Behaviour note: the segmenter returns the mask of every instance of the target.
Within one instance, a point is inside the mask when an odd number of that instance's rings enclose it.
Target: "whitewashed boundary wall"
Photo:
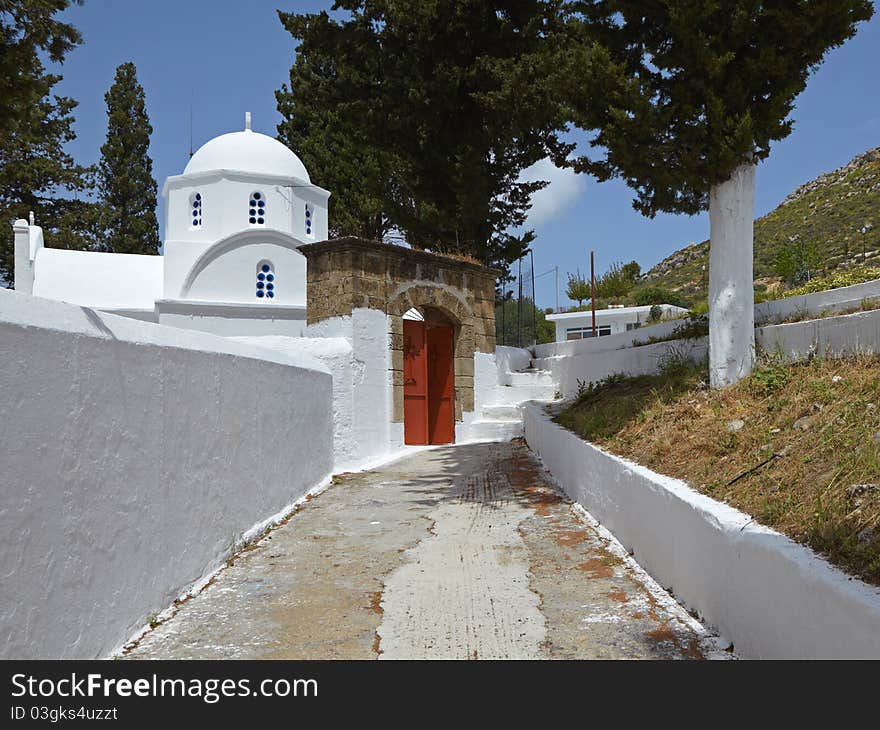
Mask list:
[[[756,328],[756,342],[760,352],[771,354],[779,354],[789,361],[797,361],[811,356],[826,357],[836,357],[848,355],[873,354],[880,352],[880,309],[798,322]]]
[[[383,312],[371,309],[355,308],[350,315],[329,318],[308,327],[304,337],[275,336],[251,336],[233,338],[239,341],[285,354],[305,353],[324,364],[332,374],[333,382],[332,404],[334,465],[335,473],[363,468],[389,457],[402,446],[402,432],[398,438],[391,425],[391,379],[388,317]]]
[[[708,337],[668,341],[653,344],[586,354],[541,359],[536,361],[536,365],[550,371],[552,377],[563,397],[568,398],[576,395],[580,382],[586,383],[597,382],[611,375],[618,374],[634,376],[657,373],[670,359],[683,358],[697,363],[706,359],[708,352]]]
[[[682,319],[664,321],[653,325],[645,326],[639,329],[607,336],[538,345],[534,348],[536,359],[582,355],[632,347],[641,342],[645,342],[650,338],[665,338],[688,320]]]
[[[163,609],[186,589],[218,568],[248,529],[283,510],[327,477],[332,467],[331,375],[313,359],[275,353],[207,334],[169,328],[3,290],[0,294],[0,388],[4,401],[4,416],[0,424],[0,557],[3,585],[0,594],[0,652],[4,658],[84,658],[105,656],[143,625],[150,612]]]
[[[755,305],[755,320],[758,325],[774,323],[795,316],[815,316],[837,312],[858,305],[862,300],[880,297],[880,279],[869,282],[811,294],[759,303]],[[631,347],[652,338],[664,338],[671,334],[687,320],[670,320],[636,330],[609,336],[537,345],[534,349],[536,359],[588,354]]]
[[[797,659],[814,658],[880,658],[880,590],[846,575],[809,550],[778,533],[755,523],[749,516],[693,490],[684,482],[657,474],[651,470],[602,451],[553,422],[540,406],[532,404],[524,409],[526,440],[566,493],[602,522],[660,584],[734,645],[737,655],[749,658]]]
[[[862,300],[880,297],[880,279],[868,282],[815,293],[759,303],[755,305],[755,320],[758,325],[769,324],[796,316],[817,316],[841,311],[859,304]]]

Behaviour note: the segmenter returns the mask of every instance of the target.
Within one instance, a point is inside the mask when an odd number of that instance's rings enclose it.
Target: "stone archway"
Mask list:
[[[498,272],[473,262],[363,239],[348,237],[299,247],[307,259],[307,315],[309,325],[329,318],[348,315],[358,308],[382,310],[388,318],[392,399],[392,422],[404,422],[404,347],[403,315],[412,308],[440,313],[454,323],[454,399],[455,421],[462,421],[463,413],[474,411],[474,356],[476,352],[495,353],[495,282]]]

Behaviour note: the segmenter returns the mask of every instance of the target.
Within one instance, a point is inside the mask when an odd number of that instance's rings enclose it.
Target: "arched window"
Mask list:
[[[256,276],[256,297],[262,299],[266,298],[274,299],[275,295],[276,277],[275,279],[274,267],[271,262],[264,260],[257,265]]]
[[[305,229],[307,235],[311,235],[312,229],[312,214],[313,212],[311,207],[307,202],[305,205]]]
[[[200,193],[195,193],[190,196],[191,208],[191,225],[193,228],[202,226],[202,198]]]
[[[266,207],[264,195],[259,192],[253,192],[249,201],[249,223],[253,225],[264,225],[266,220]]]

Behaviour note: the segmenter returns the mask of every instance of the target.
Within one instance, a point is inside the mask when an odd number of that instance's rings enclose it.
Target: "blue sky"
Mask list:
[[[273,93],[286,81],[293,58],[293,40],[278,21],[276,10],[307,12],[329,8],[330,1],[288,2],[281,0],[153,0],[143,3],[126,0],[86,0],[84,6],[70,8],[64,15],[81,30],[85,43],[70,54],[61,69],[64,78],[57,88],[78,101],[76,129],[79,138],[69,148],[80,163],[96,162],[106,134],[106,112],[103,98],[118,64],[132,60],[138,69],[154,131],[151,146],[155,175],[160,187],[167,176],[181,173],[189,155],[191,106],[193,110],[193,143],[196,148],[218,134],[243,128],[245,110],[253,113],[255,130],[274,135],[279,118]],[[770,211],[796,186],[849,161],[855,155],[880,144],[880,98],[877,75],[880,70],[880,18],[876,17],[846,45],[831,52],[797,102],[793,135],[776,145],[769,159],[758,170],[756,209],[758,216]],[[708,216],[660,216],[650,221],[631,209],[632,193],[620,182],[598,184],[586,177],[549,169],[553,183],[536,199],[530,224],[539,236],[533,248],[537,275],[559,265],[561,283],[567,271],[587,270],[590,248],[594,248],[600,273],[611,261],[636,259],[646,269],[683,245],[708,238]],[[553,306],[555,298],[553,275],[538,280],[537,299],[539,306]],[[160,197],[160,225],[164,212]]]

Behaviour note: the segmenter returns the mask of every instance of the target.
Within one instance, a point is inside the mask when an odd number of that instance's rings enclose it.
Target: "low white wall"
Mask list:
[[[6,658],[86,658],[106,655],[144,624],[150,612],[163,609],[186,589],[220,566],[241,536],[257,523],[278,513],[327,477],[332,467],[331,377],[327,369],[308,357],[281,354],[205,334],[169,328],[3,290],[0,294],[0,386],[6,409],[0,424],[0,632],[0,654]]]
[[[633,376],[656,373],[662,366],[664,362],[674,357],[685,357],[695,362],[703,361],[708,356],[708,337],[670,341],[635,347],[584,354],[543,359],[536,361],[536,365],[550,371],[552,377],[563,397],[571,397],[577,393],[579,380],[585,383],[597,382],[613,374],[620,373]]]
[[[823,357],[837,357],[843,355],[880,353],[880,309],[852,314],[756,328],[756,344],[762,352],[780,354],[790,361],[800,360],[812,355]]]
[[[639,329],[601,337],[550,343],[535,346],[535,357],[539,359],[545,358],[583,355],[631,347],[635,344],[646,341],[653,337],[666,337],[688,320],[685,319],[675,319],[644,326]]]
[[[848,306],[857,305],[864,299],[880,297],[880,279],[860,284],[815,293],[759,303],[755,305],[755,319],[757,324],[779,321],[795,316],[815,316],[827,312],[837,311]]]
[[[698,493],[682,481],[665,477],[601,450],[554,423],[539,406],[529,405],[524,410],[526,441],[569,496],[602,522],[660,584],[734,645],[741,657],[786,659],[807,658],[880,658],[880,591],[844,574],[809,550],[782,535],[754,523],[748,515]]]

